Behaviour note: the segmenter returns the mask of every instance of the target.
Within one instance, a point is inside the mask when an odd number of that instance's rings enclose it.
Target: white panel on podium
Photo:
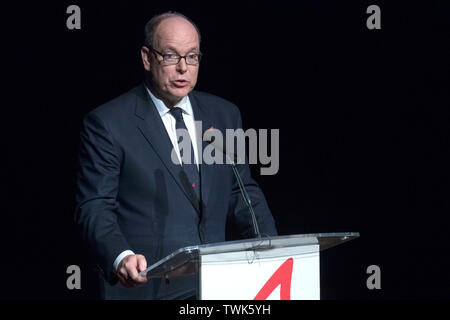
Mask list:
[[[273,285],[268,289],[266,295],[268,300],[280,300],[283,279],[288,281],[284,284],[290,286],[290,293],[283,298],[294,300],[320,300],[320,281],[319,244],[301,247],[272,249],[270,253],[266,252],[241,251],[237,252],[205,255],[201,256],[200,279],[200,299],[205,300],[253,300],[260,291],[282,265],[292,258],[292,269],[281,270]]]

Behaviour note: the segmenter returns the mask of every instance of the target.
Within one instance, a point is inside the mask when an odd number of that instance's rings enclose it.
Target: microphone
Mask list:
[[[250,198],[246,190],[244,185],[240,174],[237,168],[235,163],[229,153],[225,152],[222,147],[216,144],[212,139],[208,141],[214,148],[218,150],[225,155],[228,159],[233,171],[235,177],[238,183],[239,188],[243,199],[250,213],[252,222],[253,230],[254,233],[257,238],[261,238],[261,236],[257,222],[256,216],[253,209]]]

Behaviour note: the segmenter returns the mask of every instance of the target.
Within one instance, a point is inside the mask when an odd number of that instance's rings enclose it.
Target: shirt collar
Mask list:
[[[170,110],[161,99],[157,98],[151,91],[147,86],[145,86],[148,93],[161,117],[165,116]],[[193,114],[192,107],[190,103],[189,98],[188,96],[184,96],[181,101],[174,106],[175,107],[179,107],[183,112],[184,113],[188,115],[192,115]]]

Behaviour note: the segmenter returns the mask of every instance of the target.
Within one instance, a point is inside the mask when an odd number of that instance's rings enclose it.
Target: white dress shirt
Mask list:
[[[176,133],[176,121],[170,112],[170,109],[165,105],[163,101],[155,97],[150,90],[146,87],[148,93],[156,107],[156,108],[160,115],[178,158],[181,164],[181,158],[179,149],[177,141],[178,141]],[[188,96],[185,96],[179,103],[174,106],[182,109],[182,116],[191,139],[193,147],[195,160],[198,169],[198,155],[195,122],[191,103]]]
[[[147,91],[157,110],[161,118],[178,158],[180,164],[181,162],[181,157],[177,141],[178,141],[176,133],[176,120],[170,112],[170,110],[163,101],[154,96],[152,92],[146,87]],[[181,101],[174,106],[182,109],[182,116],[191,139],[193,147],[195,160],[198,169],[198,155],[196,134],[195,121],[191,104],[188,96],[185,96]],[[117,270],[117,268],[123,258],[129,255],[133,255],[135,253],[130,250],[125,250],[114,260],[114,270]]]

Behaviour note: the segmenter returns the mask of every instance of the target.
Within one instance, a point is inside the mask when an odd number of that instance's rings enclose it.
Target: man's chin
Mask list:
[[[191,88],[187,88],[188,87],[184,88],[179,88],[175,89],[170,92],[172,96],[178,100],[180,100],[186,96],[188,95],[191,90]]]

